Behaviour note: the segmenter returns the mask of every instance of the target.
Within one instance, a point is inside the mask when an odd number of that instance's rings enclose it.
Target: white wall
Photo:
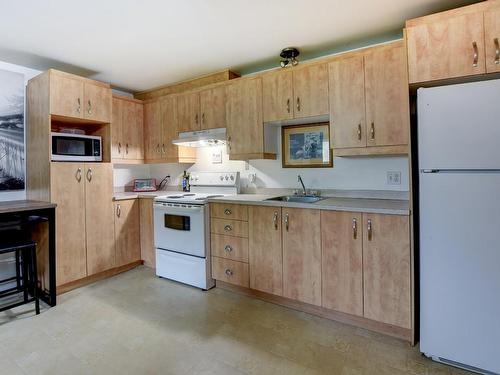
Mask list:
[[[24,74],[25,84],[27,84],[28,80],[41,73],[40,71],[0,61],[0,69],[15,72]],[[0,201],[12,200],[25,199],[26,195],[25,191],[23,190],[21,191],[0,191]],[[26,134],[26,104],[25,106],[25,136]],[[26,155],[26,148],[25,153]]]

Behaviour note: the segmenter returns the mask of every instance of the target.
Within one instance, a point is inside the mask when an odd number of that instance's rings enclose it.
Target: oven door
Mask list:
[[[162,249],[204,258],[206,256],[205,245],[205,209],[204,205],[186,205],[183,207],[177,204],[154,202],[154,226],[155,248]]]

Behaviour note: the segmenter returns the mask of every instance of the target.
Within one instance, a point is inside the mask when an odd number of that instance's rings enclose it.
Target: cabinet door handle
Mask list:
[[[274,224],[275,230],[278,230],[278,212],[274,212],[273,218],[273,222]]]
[[[198,122],[198,114],[196,114],[195,117],[195,123],[197,126]]]
[[[225,225],[224,230],[227,231],[232,231],[232,226],[228,224],[229,225]]]
[[[287,232],[289,229],[289,214],[287,214],[289,213],[285,214],[285,226]]]
[[[92,114],[92,105],[90,100],[88,100],[88,114]]]
[[[296,105],[297,111],[300,111],[301,107],[300,99],[301,98],[297,97]]]
[[[77,111],[79,114],[81,111],[81,102],[80,98],[77,98],[77,104],[78,102]]]
[[[372,239],[373,234],[372,227],[372,223],[371,219],[368,219],[367,222],[368,239],[370,242]]]
[[[120,217],[121,215],[121,205],[119,204],[117,204],[116,213],[117,217]]]
[[[91,182],[92,178],[92,170],[90,167],[87,171],[86,176],[88,181]]]
[[[375,140],[375,135],[374,122],[371,122],[370,133],[371,140]]]
[[[357,239],[357,219],[355,218],[353,218],[352,223],[353,235],[353,239]]]
[[[202,113],[201,120],[201,124],[203,125],[205,121],[205,115],[206,114]]]
[[[156,153],[160,153],[160,146],[161,145],[157,144],[156,149]]]
[[[290,108],[291,110],[290,105],[290,100],[288,97],[287,102],[287,113],[290,113]]]
[[[129,152],[129,146],[127,142],[126,144],[126,154],[130,153]]]
[[[472,42],[473,52],[473,62],[472,66],[475,67],[479,66],[478,65],[478,49],[476,41]]]
[[[361,124],[358,124],[357,131],[357,136],[358,140],[361,140],[362,138],[362,133]]]
[[[120,155],[121,151],[121,142],[119,142],[118,145],[118,152]]]
[[[161,151],[162,154],[165,154],[166,153],[165,144],[162,144]]]
[[[494,39],[495,51],[495,58],[494,63],[496,64],[500,64],[500,50],[499,39],[497,38]]]
[[[233,271],[231,269],[227,269],[226,268],[225,273],[228,277],[231,277],[233,275]]]
[[[75,179],[76,177],[77,182],[81,182],[82,174],[82,169],[80,168],[78,168],[75,174]]]
[[[224,214],[227,215],[231,215],[232,213],[233,212],[229,209],[227,208],[224,210]]]
[[[229,253],[233,251],[233,249],[230,245],[226,245],[224,248],[225,251]]]
[[[230,152],[231,150],[231,136],[228,136],[227,139],[227,147]]]

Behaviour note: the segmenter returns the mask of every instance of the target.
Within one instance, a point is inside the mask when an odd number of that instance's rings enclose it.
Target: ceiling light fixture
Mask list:
[[[294,66],[298,65],[299,61],[296,58],[300,53],[297,48],[292,47],[288,47],[286,48],[285,48],[281,51],[280,56],[283,59],[280,61],[280,65],[283,69],[284,68],[288,66]]]

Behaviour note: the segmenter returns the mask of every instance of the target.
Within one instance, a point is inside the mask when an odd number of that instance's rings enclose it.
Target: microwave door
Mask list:
[[[92,136],[76,136],[57,133],[52,133],[52,161],[102,161],[102,156],[100,144],[101,142],[100,137]]]

